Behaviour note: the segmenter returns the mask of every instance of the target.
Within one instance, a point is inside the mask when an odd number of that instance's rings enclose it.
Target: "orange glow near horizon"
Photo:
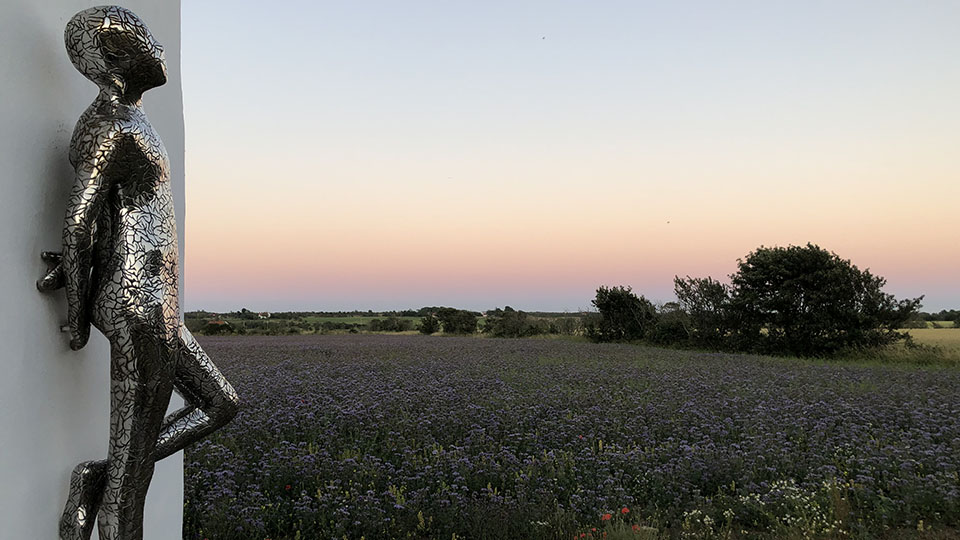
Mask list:
[[[942,198],[904,188],[907,182],[892,182],[872,187],[840,184],[828,191],[822,183],[807,190],[788,190],[778,198],[775,188],[713,190],[691,193],[667,187],[651,197],[645,185],[624,185],[620,196],[585,191],[525,193],[520,188],[502,199],[461,186],[446,188],[447,203],[428,191],[420,198],[415,182],[406,195],[400,190],[371,195],[361,206],[349,190],[311,188],[285,202],[274,194],[250,195],[250,212],[236,212],[237,206],[191,195],[192,204],[209,209],[202,222],[188,218],[187,267],[189,286],[243,302],[256,289],[258,298],[274,298],[298,305],[308,297],[322,310],[330,297],[337,308],[365,308],[369,303],[397,308],[416,307],[435,297],[441,303],[481,306],[486,296],[508,304],[511,295],[548,297],[556,291],[577,291],[582,301],[551,305],[550,309],[588,307],[592,291],[600,284],[631,284],[639,292],[658,300],[669,301],[673,275],[712,276],[721,280],[736,269],[736,260],[759,246],[815,243],[887,278],[898,297],[924,294],[926,286],[951,286],[960,258],[956,250],[947,249],[956,234],[944,225],[955,221],[949,188]],[[671,201],[663,205],[645,205],[643,200]]]

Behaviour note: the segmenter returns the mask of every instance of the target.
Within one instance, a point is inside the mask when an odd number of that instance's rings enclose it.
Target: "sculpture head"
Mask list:
[[[66,48],[71,61],[78,70],[102,89],[118,91],[122,95],[137,99],[147,90],[165,84],[167,78],[163,49],[137,15],[125,8],[118,6],[98,6],[81,11],[74,15],[66,26],[64,36]]]

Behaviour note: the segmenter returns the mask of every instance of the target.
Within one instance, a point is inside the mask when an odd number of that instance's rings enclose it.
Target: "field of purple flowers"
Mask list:
[[[884,365],[847,365],[552,340],[515,340],[373,335],[205,338],[201,342],[240,393],[244,406],[231,425],[186,452],[185,540],[418,538],[567,539],[580,536],[721,538],[776,537],[897,538],[931,528],[937,538],[950,538],[960,527],[960,371]]]

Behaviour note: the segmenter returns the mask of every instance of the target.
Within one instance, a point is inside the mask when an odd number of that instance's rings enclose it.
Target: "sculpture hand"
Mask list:
[[[43,278],[37,281],[36,285],[39,291],[47,292],[66,287],[66,274],[63,264],[63,257],[61,252],[41,252],[41,258],[51,267]],[[70,333],[70,346],[72,350],[79,350],[88,342],[90,331],[90,324],[83,309],[71,309],[69,315],[69,323],[67,327]]]
[[[82,349],[88,341],[90,333],[90,325],[88,321],[71,321],[70,325],[70,334],[71,338],[70,343],[70,348],[74,351]]]
[[[58,252],[41,252],[41,258],[51,266],[47,273],[44,277],[37,281],[36,285],[39,291],[43,292],[47,292],[59,289],[65,287],[65,275],[62,265],[62,255]]]

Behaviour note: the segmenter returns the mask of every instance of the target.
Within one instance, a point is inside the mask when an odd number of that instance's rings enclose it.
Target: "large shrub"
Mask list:
[[[429,335],[440,331],[441,326],[440,321],[433,313],[427,313],[421,318],[419,326],[419,332],[423,334]]]
[[[680,309],[687,314],[686,322],[687,340],[694,346],[718,349],[722,348],[730,330],[731,320],[729,290],[727,286],[711,278],[693,278],[689,276],[682,278],[675,276],[674,283]]]
[[[636,295],[629,286],[621,286],[609,287],[602,286],[596,290],[596,298],[591,302],[597,310],[599,316],[588,320],[585,329],[588,337],[599,342],[639,340],[644,338],[646,333],[652,328],[656,320],[656,312],[653,304],[644,298]]]
[[[377,332],[404,332],[412,329],[413,326],[410,320],[401,318],[394,316],[390,316],[385,319],[373,319],[367,323],[367,327],[370,331]]]
[[[442,307],[437,310],[436,315],[440,322],[444,333],[451,334],[470,334],[476,331],[477,325],[478,313],[454,308]]]
[[[828,355],[844,349],[884,346],[903,338],[904,334],[897,331],[919,308],[921,299],[897,300],[892,295],[882,291],[885,280],[816,245],[759,248],[738,262],[738,272],[731,276],[731,292],[729,308],[735,324],[733,328],[736,348],[781,354],[812,356]]]
[[[670,302],[663,305],[657,312],[655,324],[646,334],[646,340],[659,345],[684,345],[690,343],[690,318],[678,302]]]
[[[508,305],[502,309],[498,308],[486,312],[485,325],[484,323],[483,332],[498,337],[524,337],[536,335],[542,331],[535,322],[525,312],[516,310]]]

